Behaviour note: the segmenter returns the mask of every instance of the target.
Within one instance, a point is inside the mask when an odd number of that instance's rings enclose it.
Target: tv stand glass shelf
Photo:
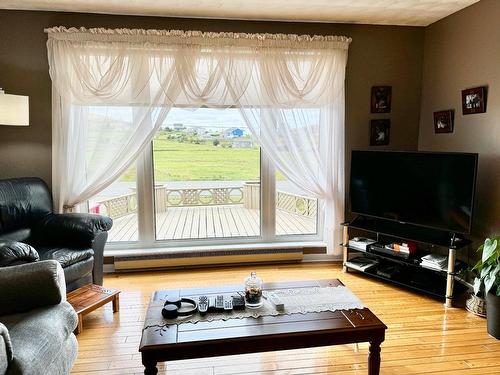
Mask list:
[[[347,263],[355,253],[362,254],[365,258],[377,260],[380,264],[364,271],[356,270],[370,276],[431,295],[436,297],[445,299],[445,306],[451,307],[455,284],[456,260],[456,252],[469,245],[471,241],[446,232],[407,224],[359,216],[350,222],[343,223],[343,269],[346,273],[350,268]],[[407,258],[396,257],[390,254],[360,250],[349,246],[350,230],[355,230],[370,233],[371,237],[376,236],[377,241],[382,237],[390,238],[394,241],[412,241],[422,245],[430,245],[448,249],[447,270],[434,270],[420,266],[420,258],[427,253],[420,252]],[[390,278],[382,272],[377,272],[376,268],[382,268],[381,264],[388,267],[394,265],[396,269],[404,270],[398,277]]]

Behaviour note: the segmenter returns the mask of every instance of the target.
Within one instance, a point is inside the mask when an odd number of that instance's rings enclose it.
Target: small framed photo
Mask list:
[[[463,115],[481,113],[486,113],[486,88],[484,85],[483,87],[479,87],[468,89],[462,91],[462,105]]]
[[[387,145],[389,144],[390,134],[390,119],[375,119],[370,121],[370,146]]]
[[[454,117],[454,110],[446,110],[442,111],[434,112],[434,129],[436,134],[441,133],[453,133]]]
[[[371,92],[371,113],[391,113],[392,86],[373,86]]]

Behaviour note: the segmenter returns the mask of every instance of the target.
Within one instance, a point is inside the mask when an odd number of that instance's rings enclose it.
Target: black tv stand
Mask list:
[[[349,267],[346,263],[350,258],[351,254],[362,252],[369,258],[374,258],[386,264],[396,264],[405,269],[408,276],[407,280],[394,280],[372,271],[356,271],[387,281],[416,290],[425,292],[439,298],[444,298],[446,307],[451,307],[454,289],[456,252],[470,244],[469,240],[458,236],[454,233],[450,233],[428,228],[392,221],[359,216],[350,222],[343,223],[343,271],[348,273]],[[376,236],[377,241],[382,235],[396,240],[409,240],[417,243],[441,247],[448,249],[448,268],[442,271],[432,270],[420,266],[420,258],[423,254],[407,259],[396,258],[390,255],[372,252],[365,252],[349,246],[349,229],[366,232]],[[426,286],[425,279],[429,280]]]

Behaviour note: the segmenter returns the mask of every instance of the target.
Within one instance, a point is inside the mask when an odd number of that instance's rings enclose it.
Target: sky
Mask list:
[[[168,127],[176,123],[181,123],[187,126],[205,126],[217,128],[222,128],[239,127],[246,128],[246,125],[240,115],[239,110],[234,108],[222,109],[215,109],[201,108],[194,110],[175,108],[173,108],[169,113],[165,122]]]
[[[172,108],[168,114],[164,124],[170,127],[176,123],[181,123],[187,127],[206,127],[216,129],[238,127],[243,129],[247,128],[240,114],[239,110],[235,108],[219,109],[202,108],[192,109]],[[130,123],[132,114],[132,107],[93,106],[91,110],[92,113],[100,117]]]

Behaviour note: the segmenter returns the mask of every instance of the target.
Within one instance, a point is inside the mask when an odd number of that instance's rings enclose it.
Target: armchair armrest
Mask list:
[[[7,370],[9,364],[13,358],[13,354],[11,341],[9,333],[7,327],[0,322],[0,374],[4,374]]]
[[[35,226],[34,231],[35,243],[47,245],[58,245],[76,247],[92,247],[95,238],[99,233],[108,231],[111,229],[113,222],[111,218],[99,215],[92,214],[72,213],[67,214],[51,214],[46,216]]]
[[[19,264],[34,262],[39,260],[39,255],[35,249],[31,246],[25,243],[18,242],[14,241],[0,241],[0,267],[11,266]]]
[[[55,305],[66,299],[66,288],[64,274],[62,267],[57,261],[52,260],[48,260],[15,266],[0,268],[0,316],[29,311],[35,308],[44,306]]]

